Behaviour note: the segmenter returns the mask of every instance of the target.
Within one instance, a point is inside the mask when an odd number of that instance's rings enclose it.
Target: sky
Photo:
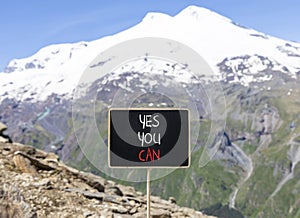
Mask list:
[[[94,40],[105,36],[114,34],[138,24],[148,12],[162,12],[173,16],[189,5],[194,5],[207,8],[227,17],[240,24],[279,38],[300,42],[300,0],[253,0],[249,1],[233,0],[108,0],[50,0],[46,1],[26,0],[1,0],[0,15],[0,73],[5,67],[9,61],[15,58],[24,58],[32,55],[45,46],[52,44]]]

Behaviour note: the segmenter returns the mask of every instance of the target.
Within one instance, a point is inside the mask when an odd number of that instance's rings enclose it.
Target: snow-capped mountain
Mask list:
[[[159,37],[172,39],[187,45],[197,51],[209,64],[214,70],[218,79],[227,82],[238,82],[246,86],[253,82],[266,81],[272,78],[271,70],[281,72],[295,79],[300,71],[300,43],[286,41],[240,26],[229,19],[207,9],[191,6],[173,17],[159,13],[148,13],[140,24],[115,35],[88,42],[80,42],[72,44],[65,44],[51,45],[43,48],[31,57],[12,60],[0,75],[0,101],[9,98],[14,98],[19,100],[40,101],[46,100],[49,95],[56,94],[70,98],[84,70],[93,59],[102,51],[118,43],[131,39],[142,37]]]
[[[206,9],[190,6],[175,16],[158,13],[150,13],[137,25],[120,33],[93,41],[53,45],[43,48],[31,57],[11,61],[0,75],[0,121],[9,126],[7,133],[14,141],[33,145],[42,149],[55,152],[65,161],[85,170],[95,170],[99,165],[106,166],[106,159],[99,156],[95,149],[100,141],[90,131],[102,134],[103,141],[107,140],[107,110],[115,102],[117,94],[121,103],[134,101],[132,105],[152,107],[173,107],[177,101],[188,106],[191,101],[198,110],[200,116],[191,121],[191,131],[197,129],[194,123],[201,123],[200,128],[201,135],[196,139],[190,168],[171,175],[156,183],[154,192],[167,196],[177,194],[178,202],[201,209],[223,212],[219,210],[223,203],[227,217],[241,217],[229,209],[225,203],[240,211],[247,217],[257,216],[262,217],[299,217],[300,211],[299,170],[300,128],[300,43],[282,40],[242,26],[218,14]],[[83,86],[84,94],[78,98],[74,107],[74,91],[85,69],[94,67],[91,63],[99,53],[121,42],[142,37],[153,37],[168,38],[189,46],[201,55],[214,71],[215,76],[207,75],[195,77],[184,64],[171,64],[161,59],[152,59],[146,55],[135,62],[129,62]],[[201,147],[212,134],[209,149],[215,151],[214,156],[206,169],[199,167],[201,156]],[[96,158],[93,168],[78,146],[82,137],[86,142],[89,154]],[[211,108],[226,98],[226,108],[217,108],[216,117],[212,116]],[[212,124],[215,118],[226,113],[226,125],[223,129],[223,122]],[[213,93],[212,98],[207,100],[206,93]],[[137,99],[131,97],[136,93],[141,94]],[[222,86],[222,90],[215,90],[217,85]],[[99,62],[94,69],[99,66],[104,63]],[[171,93],[173,98],[163,93]]]

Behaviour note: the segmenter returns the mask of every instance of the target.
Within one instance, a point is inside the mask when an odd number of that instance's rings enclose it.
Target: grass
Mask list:
[[[279,170],[288,170],[289,166],[289,161],[287,157],[287,152],[289,148],[288,144],[293,134],[300,132],[300,100],[295,96],[286,96],[285,90],[275,89],[271,92],[259,92],[255,96],[247,97],[243,102],[239,102],[234,95],[239,93],[233,94],[228,101],[231,111],[228,111],[226,131],[231,131],[234,133],[254,133],[253,124],[260,115],[260,113],[266,104],[278,111],[281,122],[281,126],[271,134],[272,142],[257,153],[255,151],[259,143],[259,138],[249,141],[245,141],[242,148],[248,155],[252,155],[254,166],[253,174],[242,186],[237,195],[236,204],[238,210],[248,217],[255,217],[259,215],[263,217],[300,217],[300,206],[299,185],[300,165],[296,166],[295,173],[296,177],[288,182],[277,194],[273,200],[268,200],[270,196],[285,175]],[[208,208],[214,205],[226,205],[233,190],[241,179],[240,169],[232,167],[229,171],[221,161],[211,161],[204,168],[199,168],[199,161],[202,151],[201,146],[197,146],[191,158],[192,164],[190,168],[186,169],[179,169],[165,177],[151,183],[152,194],[161,196],[166,199],[171,196],[174,196],[180,205],[192,207],[199,210],[204,208]],[[201,145],[206,141],[210,130],[211,124],[210,120],[202,120],[200,123],[200,133],[197,144]],[[74,167],[94,172],[98,170],[83,157],[78,163],[77,161]],[[145,193],[145,183],[136,184],[126,183],[137,188]],[[101,136],[107,136],[107,131],[103,128],[99,127]],[[289,126],[292,121],[296,121],[296,128],[292,131]],[[101,114],[97,111],[97,118],[105,118],[106,114]],[[79,150],[73,150],[74,159],[78,156]],[[83,122],[73,124],[80,129]],[[249,119],[245,124],[244,115],[249,115]],[[293,140],[300,143],[300,135]],[[274,173],[276,167],[279,169],[277,173]]]
[[[251,177],[242,187],[239,192],[237,198],[237,205],[238,209],[242,210],[245,215],[249,217],[256,213],[260,211],[260,208],[275,189],[278,181],[273,176],[273,166],[263,165],[256,168]]]
[[[300,211],[300,194],[298,190],[299,190],[300,186],[299,181],[299,173],[296,177],[288,181],[282,188],[274,197],[273,199],[269,199],[264,205],[265,207],[261,210],[265,217],[286,217],[288,218],[299,217]]]
[[[153,194],[159,195],[165,198],[173,195],[176,199],[178,204],[181,205],[192,207],[198,210],[209,207],[218,203],[227,204],[229,197],[233,190],[234,185],[238,182],[238,176],[235,174],[226,170],[220,161],[209,162],[204,168],[198,168],[198,163],[201,153],[201,149],[192,156],[192,164],[190,168],[186,169],[178,169],[171,174],[157,181],[152,182],[151,186],[153,190]]]
[[[248,155],[249,155],[253,154],[256,150],[257,149],[257,145],[255,145],[251,143],[248,143],[248,142],[244,144],[243,147],[244,152]]]
[[[300,135],[295,138],[294,139],[295,142],[300,143]]]

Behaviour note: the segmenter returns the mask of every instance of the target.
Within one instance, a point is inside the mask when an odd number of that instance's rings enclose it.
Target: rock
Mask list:
[[[142,196],[144,194],[142,192],[138,191],[136,192],[137,196]]]
[[[49,153],[45,156],[47,157],[45,158],[47,162],[52,162],[50,161],[54,162],[58,162],[59,160],[59,156],[53,153]]]
[[[20,218],[26,217],[31,218],[36,218],[37,216],[36,212],[30,204],[24,200],[24,195],[23,197],[20,193],[20,189],[16,187],[9,184],[1,184],[3,185],[0,189],[1,196],[0,207],[0,217],[3,218],[7,217]]]
[[[87,191],[82,190],[80,189],[74,188],[72,189],[65,189],[66,192],[71,192],[78,193],[90,199],[94,198],[95,199],[102,201],[103,201],[104,197],[104,194],[102,193],[95,193]]]
[[[137,207],[133,207],[129,212],[130,214],[134,214],[137,213]]]
[[[1,136],[6,129],[7,131],[7,126],[4,124],[0,122],[0,134]]]
[[[183,209],[183,213],[188,214],[186,215],[190,214],[194,214],[195,212],[195,210],[193,209],[184,207]]]
[[[176,212],[172,214],[172,217],[174,218],[178,218],[185,217],[185,215],[181,212]]]
[[[162,209],[159,209],[155,210],[151,210],[151,217],[154,218],[170,218],[171,216],[169,211]]]
[[[30,161],[30,163],[36,167],[37,168],[43,170],[48,170],[46,171],[53,170],[55,169],[49,165],[45,163],[43,163],[43,161],[38,159],[34,157],[24,153],[20,151],[16,151],[15,154],[15,156],[22,156]]]
[[[122,193],[124,195],[122,196],[134,197],[133,193],[136,193],[135,189],[132,187],[125,186],[121,185],[118,185],[118,187]]]
[[[0,143],[5,143],[9,142],[9,139],[5,138],[1,136],[0,137]]]
[[[88,217],[92,217],[93,215],[93,213],[91,211],[87,210],[83,210],[83,217],[87,218]]]
[[[147,217],[147,213],[145,212],[137,212],[139,213],[135,213],[133,216],[133,217],[138,218],[143,218]]]
[[[47,178],[45,178],[40,181],[34,183],[31,185],[38,187],[44,186],[45,187],[50,187],[51,185],[51,181]]]
[[[118,215],[114,214],[114,218],[133,218],[133,216],[129,215],[121,214],[123,215]]]
[[[120,206],[115,206],[111,207],[112,212],[122,214],[126,214],[128,211],[129,210],[124,207],[119,205]]]
[[[125,196],[128,200],[132,200],[137,203],[139,203],[146,204],[146,200],[144,199],[139,198],[141,197],[135,197]],[[131,193],[134,194],[134,193],[135,192]]]
[[[163,202],[157,201],[155,203],[153,202],[151,203],[151,207],[155,209],[166,209],[170,211],[174,208],[174,204],[164,204]]]
[[[7,143],[0,147],[0,199],[6,199],[10,196],[14,196],[10,205],[4,208],[0,200],[0,217],[3,217],[7,211],[18,213],[14,206],[15,201],[25,206],[20,207],[21,217],[47,217],[51,218],[62,217],[87,217],[91,218],[108,217],[115,218],[146,217],[146,196],[141,193],[137,192],[131,187],[120,185],[92,174],[79,171],[64,164],[54,154],[48,153],[32,147],[19,144]],[[192,209],[182,208],[175,204],[175,199],[170,197],[169,201],[151,195],[151,217],[155,218],[176,217],[203,217],[201,213]],[[9,192],[2,190],[2,187],[8,187]]]
[[[32,166],[30,160],[29,160],[21,155],[20,154],[16,154],[15,156],[14,154],[13,161],[15,165],[21,172],[25,173],[29,173],[36,174],[37,172],[34,166]]]
[[[105,187],[104,186],[105,180],[101,178],[96,176],[89,173],[79,173],[79,171],[74,171],[72,168],[72,171],[76,176],[80,178],[84,181],[91,187],[94,188],[100,192],[104,192]]]
[[[16,218],[23,218],[24,216],[24,214],[21,207],[15,204],[11,203],[1,203],[0,206],[0,217],[4,217],[3,218],[7,217],[7,218],[11,217]]]
[[[135,206],[135,201],[131,200],[129,202],[130,206],[133,206],[131,207]]]
[[[171,196],[170,198],[169,196],[169,202],[173,204],[176,204],[176,199],[175,198]]]
[[[172,217],[170,213],[170,212],[163,210],[151,210],[150,215],[153,218],[170,218]],[[146,211],[144,212],[140,212],[133,215],[133,217],[139,218],[143,218],[147,217],[147,213]]]
[[[111,186],[113,187],[106,187],[105,189],[105,193],[112,194],[120,196],[123,196],[123,194],[119,187],[115,186]]]
[[[8,143],[6,142],[12,143],[12,142],[11,138],[3,133],[6,129],[7,131],[7,126],[4,124],[0,122],[0,142],[3,143]]]

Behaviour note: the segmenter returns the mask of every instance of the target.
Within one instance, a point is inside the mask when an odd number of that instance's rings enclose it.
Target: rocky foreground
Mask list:
[[[120,185],[89,173],[79,171],[60,162],[58,156],[52,153],[47,153],[33,147],[11,142],[3,133],[4,126],[2,125],[0,140],[0,217],[56,217],[88,217],[92,218],[101,217],[146,217],[146,196],[130,187]],[[194,217],[205,218],[209,217],[200,212],[189,208],[181,207],[176,204],[174,198],[167,201],[151,195],[151,213],[152,217],[160,218],[175,217]]]

